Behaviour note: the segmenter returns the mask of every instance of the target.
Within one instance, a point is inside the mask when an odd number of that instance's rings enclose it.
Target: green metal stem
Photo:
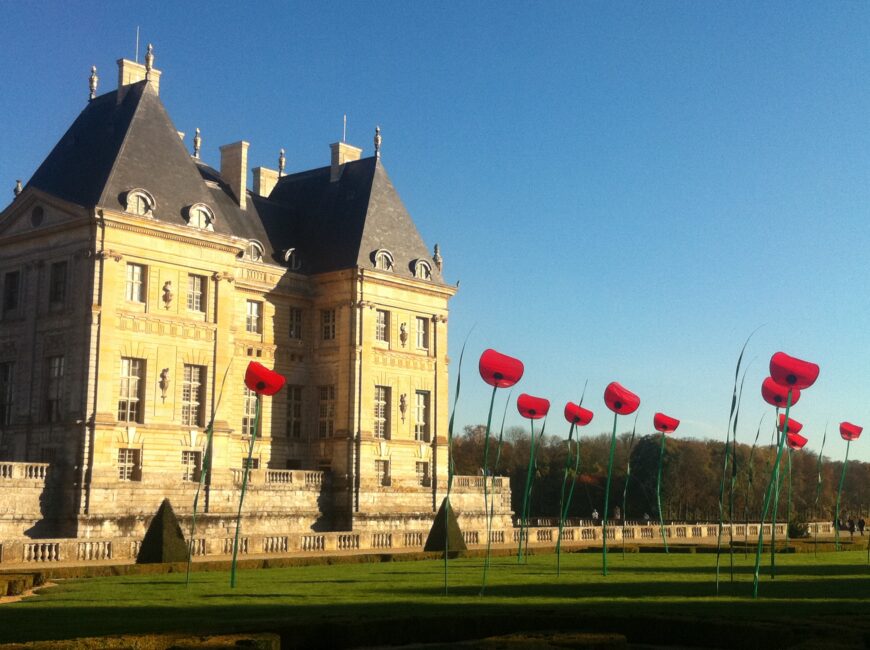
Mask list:
[[[770,500],[776,481],[777,471],[782,454],[785,436],[781,436],[779,442],[771,479],[766,490],[762,510],[759,528],[759,534],[753,580],[753,598],[757,599],[761,557],[763,549],[763,530],[764,524],[769,508]],[[790,389],[788,393],[783,429],[787,431],[790,407],[792,403],[792,390]]]
[[[530,420],[531,437],[530,442],[530,454],[525,487],[523,505],[521,515],[521,521],[518,551],[518,563],[521,563],[523,558],[523,548],[524,536],[528,534],[527,529],[527,525],[530,495],[533,478],[535,455],[535,445],[534,420]]]
[[[565,493],[568,475],[571,464],[571,444],[576,424],[572,422],[569,432],[569,436],[567,440],[567,451],[562,484],[560,494],[560,504],[559,509],[560,515],[557,542],[556,546],[557,564],[557,577],[560,576],[560,557],[562,534],[567,511],[565,503]]]
[[[489,540],[491,532],[491,521],[488,515],[489,509],[489,502],[487,486],[489,473],[488,462],[488,456],[490,431],[491,421],[497,387],[493,386],[485,433],[483,467],[483,485],[484,507],[484,513],[486,520],[486,525],[487,545],[484,565],[482,586],[479,595],[483,595],[486,587],[487,575],[490,563],[490,547]]]
[[[668,545],[663,522],[663,513],[661,503],[661,481],[663,465],[663,460],[666,441],[666,435],[663,431],[661,435],[661,441],[658,468],[656,489],[657,503],[660,521],[660,529],[663,541],[665,552],[669,553]]]
[[[230,585],[232,589],[236,586],[236,572],[242,509],[249,475],[251,470],[251,462],[259,423],[261,402],[261,395],[256,393],[256,407],[254,420],[246,465],[243,469],[243,476],[233,547],[233,552],[231,568],[231,578]]]
[[[838,489],[835,510],[835,530],[836,550],[840,551],[839,527],[840,509],[841,497],[846,471],[851,440],[847,441],[847,448]]]
[[[602,536],[603,548],[602,552],[603,570],[603,575],[607,577],[607,520],[609,513],[609,497],[615,449],[617,419],[618,414],[614,411],[614,421],[611,439],[605,494],[605,500],[603,517],[602,522]]]

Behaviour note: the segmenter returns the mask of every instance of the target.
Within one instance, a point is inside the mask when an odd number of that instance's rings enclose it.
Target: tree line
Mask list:
[[[663,461],[662,490],[662,510],[666,520],[693,521],[719,521],[719,494],[723,473],[725,444],[720,441],[683,439],[669,435]],[[614,519],[617,507],[622,511],[627,462],[630,458],[630,476],[624,517],[628,520],[642,520],[645,515],[657,519],[656,482],[661,434],[637,435],[629,449],[630,433],[618,435],[611,491],[609,516]],[[819,473],[817,451],[791,450],[791,519],[797,521],[833,521],[837,490],[844,462],[823,457]],[[733,497],[733,521],[758,520],[777,449],[769,438],[754,446],[738,443],[733,453],[736,463]],[[589,519],[594,509],[604,516],[604,496],[610,440],[610,434],[589,435],[580,433],[580,471],[569,471],[566,493],[574,482],[574,496],[568,514],[569,518]],[[567,440],[557,436],[536,434],[536,470],[531,496],[531,517],[557,517],[567,454]],[[530,450],[530,434],[520,426],[506,429],[496,474],[509,477],[514,512],[521,510]],[[870,504],[870,463],[849,461],[841,502],[842,520],[865,513]],[[453,443],[455,474],[472,475],[482,472],[485,426],[469,424]],[[781,465],[782,486],[777,521],[785,521],[789,480],[786,448]],[[728,466],[725,495],[725,520],[729,517],[730,489],[733,466]],[[496,453],[497,433],[490,436],[489,462],[491,472]],[[823,483],[817,499],[818,474]]]

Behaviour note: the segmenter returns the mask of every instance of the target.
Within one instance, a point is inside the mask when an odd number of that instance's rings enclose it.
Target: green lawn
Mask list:
[[[555,576],[555,554],[535,555],[523,566],[510,557],[493,557],[486,595],[480,596],[482,558],[450,560],[450,595],[443,595],[443,561],[380,562],[240,571],[238,587],[231,591],[227,572],[192,573],[190,588],[185,588],[184,573],[141,575],[69,580],[19,603],[0,606],[0,642],[117,634],[174,631],[201,633],[272,631],[281,633],[287,647],[342,646],[472,638],[502,632],[538,629],[585,629],[626,633],[632,642],[741,647],[787,647],[801,643],[808,647],[863,647],[870,634],[870,572],[864,551],[778,555],[775,581],[765,571],[758,600],[751,599],[753,556],[735,555],[735,580],[730,582],[727,554],[723,558],[721,597],[714,596],[714,554],[629,553],[625,559],[614,548],[609,555],[610,576],[602,577],[599,553],[563,553],[561,578]]]

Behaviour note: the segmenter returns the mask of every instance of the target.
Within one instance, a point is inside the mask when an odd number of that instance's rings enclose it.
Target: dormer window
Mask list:
[[[214,227],[215,216],[212,210],[206,205],[202,203],[196,203],[188,208],[188,224],[192,227],[204,230],[213,231]]]
[[[125,199],[125,211],[129,213],[141,216],[152,217],[156,203],[153,196],[147,190],[140,188],[136,188],[127,192]]]
[[[414,267],[414,274],[415,278],[426,280],[431,280],[432,276],[432,271],[431,267],[427,261],[421,260],[416,260]]]
[[[374,255],[374,265],[377,270],[393,271],[394,262],[392,254],[385,249],[378,249]]]
[[[302,265],[302,261],[300,256],[295,248],[290,248],[285,251],[284,256],[284,261],[287,263],[289,270],[296,271],[300,269]]]
[[[251,261],[260,262],[263,260],[264,254],[264,247],[258,241],[253,240],[248,243],[245,253],[245,258]]]

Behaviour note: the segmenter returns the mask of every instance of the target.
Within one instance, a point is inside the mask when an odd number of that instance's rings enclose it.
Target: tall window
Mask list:
[[[66,261],[60,261],[52,264],[50,268],[49,289],[49,302],[52,307],[62,306],[66,299],[67,273],[68,265]]]
[[[302,386],[286,386],[287,404],[287,408],[286,433],[289,438],[301,438],[302,430]]]
[[[254,427],[256,415],[257,401],[257,396],[255,392],[246,387],[244,389],[244,412],[242,424],[242,432],[243,436],[251,436],[254,432]]]
[[[416,317],[416,345],[418,349],[429,350],[429,319],[422,317]]]
[[[189,365],[185,364],[182,385],[182,424],[188,426],[203,426],[204,414],[204,399],[205,367],[196,365]]]
[[[145,271],[146,267],[140,264],[128,263],[126,267],[125,297],[128,301],[141,303],[145,303]]]
[[[335,404],[335,385],[319,386],[318,412],[319,420],[319,438],[327,438],[332,436],[334,432]]]
[[[201,472],[202,452],[198,451],[182,451],[182,481],[199,481]]]
[[[389,271],[393,270],[393,258],[390,252],[385,250],[381,250],[375,253],[375,268],[381,270],[385,270]]]
[[[303,314],[302,309],[297,307],[289,307],[289,329],[288,334],[290,339],[295,340],[302,340]]]
[[[391,410],[390,406],[391,390],[389,387],[381,386],[375,386],[374,413],[374,435],[378,438],[390,439],[390,416]]]
[[[336,313],[334,309],[328,310],[321,310],[321,340],[334,340],[336,333]]]
[[[123,481],[129,481],[140,480],[141,476],[140,469],[140,449],[120,448],[118,455],[118,461],[119,479]]]
[[[205,296],[206,277],[189,273],[188,278],[187,309],[192,311],[201,312],[205,312],[204,294]]]
[[[389,312],[382,310],[376,310],[376,341],[389,342]]]
[[[64,356],[53,356],[46,359],[46,417],[48,422],[59,422],[62,418],[64,363]]]
[[[262,302],[249,300],[246,303],[246,332],[259,333],[262,331]]]
[[[429,413],[430,409],[430,393],[427,391],[417,391],[415,394],[415,439],[418,441],[430,442],[430,437]]]
[[[143,396],[145,365],[145,360],[133,358],[121,358],[120,390],[118,412],[118,421],[142,422],[142,414],[141,403]]]
[[[391,484],[390,477],[390,460],[375,460],[375,472],[378,485],[384,486],[388,486]]]
[[[3,288],[3,314],[15,310],[19,307],[20,291],[20,286],[21,276],[19,271],[7,272],[4,277]]]
[[[13,380],[14,362],[4,362],[0,364],[0,426],[8,426],[11,422],[11,417],[13,401]]]
[[[428,486],[431,484],[429,476],[429,462],[416,462],[416,471],[417,481],[420,486]]]

